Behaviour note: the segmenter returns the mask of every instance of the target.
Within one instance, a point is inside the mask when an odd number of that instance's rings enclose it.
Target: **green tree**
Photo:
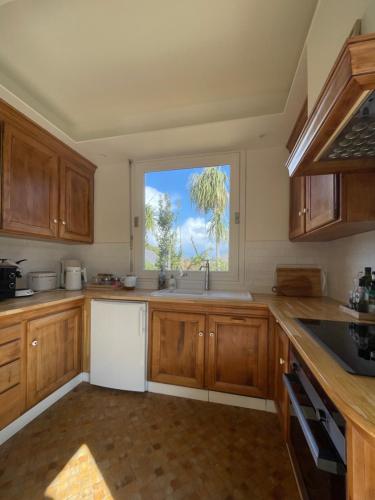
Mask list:
[[[175,269],[179,267],[182,253],[181,248],[177,251],[177,233],[175,229],[176,216],[173,211],[170,196],[166,193],[159,197],[158,210],[156,220],[156,237],[158,248],[158,257],[156,265],[158,269],[164,268],[167,269]]]
[[[190,197],[196,208],[206,215],[209,214],[210,218],[208,225],[208,232],[210,237],[215,241],[216,265],[217,271],[221,267],[222,261],[220,258],[220,243],[228,238],[228,230],[225,218],[225,213],[228,203],[229,198],[227,186],[228,179],[226,173],[219,167],[207,167],[199,174],[193,174],[190,181]]]

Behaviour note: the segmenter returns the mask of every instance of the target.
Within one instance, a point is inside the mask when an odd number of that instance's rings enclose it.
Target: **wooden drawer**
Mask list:
[[[23,325],[22,323],[18,323],[16,324],[4,327],[0,327],[0,349],[2,345],[15,340],[20,339],[21,339],[23,331]]]
[[[21,364],[20,360],[17,360],[0,367],[0,394],[21,383]]]
[[[0,367],[13,361],[21,357],[21,339],[16,339],[16,340],[0,345]]]
[[[24,357],[25,325],[23,321],[16,324],[9,324],[9,320],[1,321],[0,328],[0,430],[22,414],[25,409],[25,367],[26,365]]]

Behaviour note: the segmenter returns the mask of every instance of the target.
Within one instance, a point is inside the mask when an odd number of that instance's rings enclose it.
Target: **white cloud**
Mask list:
[[[208,238],[206,224],[204,218],[200,217],[194,218],[189,216],[184,222],[178,229],[178,234],[181,234],[181,239],[182,245],[191,245],[191,239],[193,238],[195,244],[199,247],[206,246],[208,242]]]
[[[149,186],[145,186],[145,203],[150,205],[157,212],[159,205],[159,199],[166,194],[153,187]],[[176,194],[172,194],[168,193],[171,201],[171,207],[173,211],[177,210],[180,197]]]
[[[145,203],[151,205],[151,206],[154,210],[158,208],[158,203],[160,198],[164,193],[161,192],[157,190],[157,189],[150,186],[145,186]]]

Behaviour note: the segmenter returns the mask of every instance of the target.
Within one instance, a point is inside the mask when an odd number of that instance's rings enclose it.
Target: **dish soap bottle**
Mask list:
[[[176,288],[176,280],[173,274],[171,274],[169,280],[168,284],[168,288],[171,290],[175,290]]]
[[[368,311],[370,313],[375,314],[375,270],[372,274],[372,280],[371,287],[369,292]]]
[[[158,289],[161,290],[166,288],[166,274],[163,266],[160,270],[159,272],[158,283]]]

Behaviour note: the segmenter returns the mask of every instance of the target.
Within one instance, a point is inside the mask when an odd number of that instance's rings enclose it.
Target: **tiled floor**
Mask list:
[[[0,449],[0,499],[18,499],[137,499],[141,500],[166,499],[281,499],[294,500],[298,496],[287,454],[281,439],[276,416],[268,413],[148,393],[140,394],[102,389],[86,384],[82,384],[7,442]]]

